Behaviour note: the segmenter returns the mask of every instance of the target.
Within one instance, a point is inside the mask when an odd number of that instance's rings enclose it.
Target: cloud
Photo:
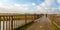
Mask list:
[[[22,7],[21,8],[19,4],[11,5],[7,5],[9,4],[5,5],[2,3],[0,3],[0,13],[22,13],[22,14],[26,12],[28,9],[29,8]]]
[[[60,0],[58,0],[57,1],[60,5]]]
[[[9,4],[5,5],[2,3],[0,5],[0,13],[14,13],[25,14],[26,13],[33,14],[34,12],[33,11],[35,10],[31,10],[26,6],[30,6],[27,4],[20,4],[8,5]]]
[[[27,7],[31,5],[27,4],[16,4],[15,2],[14,6],[21,7]]]
[[[35,13],[39,14],[44,13],[42,14],[47,13],[47,9],[50,9],[48,7],[52,5],[51,1],[52,3],[52,0],[44,0],[46,1],[40,4],[41,5],[36,6]]]
[[[18,4],[14,4],[14,6],[19,6],[20,7],[22,5]]]
[[[9,0],[0,0],[0,1],[7,2]]]
[[[52,0],[46,0],[41,4],[40,5],[41,7],[48,8],[49,6],[49,8],[53,6],[53,2],[55,1]]]
[[[54,3],[54,0],[47,0],[38,6],[36,8],[35,12],[38,13],[42,13],[53,14],[60,14],[60,7],[56,8],[53,7]]]
[[[37,4],[33,3],[32,2],[32,6],[35,6]]]
[[[19,13],[20,14],[31,13],[29,14],[33,13],[33,10],[31,10],[27,7],[30,6],[34,6],[35,4],[34,3],[30,4],[20,4],[14,3],[13,5],[0,2],[0,13]]]
[[[28,11],[27,8],[13,8],[9,9],[1,8],[0,9],[1,12],[0,13],[18,13],[23,14],[27,11]]]
[[[12,5],[5,4],[1,3],[0,10],[1,12],[0,13],[18,13],[22,14],[27,13],[32,14],[37,13],[35,14],[45,13],[47,11],[43,8],[46,8],[46,2],[48,2],[47,0],[41,4],[35,7],[37,8],[35,10],[31,10],[27,7],[30,6],[35,6],[36,4],[35,3],[29,4],[16,4],[16,3]],[[48,3],[48,4],[49,4],[50,3]],[[47,6],[48,6],[48,5],[47,4]]]
[[[60,12],[57,12],[60,11],[60,10],[60,6],[58,11],[56,11],[57,9],[52,7],[53,5],[53,0],[45,0],[44,2],[39,5],[34,4],[36,3],[26,4],[20,4],[14,3],[13,5],[11,4],[7,4],[0,2],[0,13],[14,13],[25,14],[25,13],[30,14],[35,14],[48,13],[56,13],[54,12],[59,13],[60,13]],[[36,6],[34,8],[36,9],[32,10],[28,7],[31,6]],[[50,8],[51,7],[53,8]],[[32,9],[33,9],[33,8],[32,7]],[[56,9],[56,10],[55,11],[55,9]],[[47,13],[47,11],[48,11],[48,12]]]

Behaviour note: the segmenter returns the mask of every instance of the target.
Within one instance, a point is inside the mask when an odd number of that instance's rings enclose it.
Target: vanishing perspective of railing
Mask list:
[[[31,16],[29,15],[29,16],[28,15],[24,15],[24,17],[21,16],[21,15],[17,15],[17,16],[13,15],[10,16],[10,15],[4,15],[2,16],[2,15],[0,15],[0,30],[14,30],[16,27],[21,26],[17,24],[20,24],[21,22],[20,20],[22,20],[22,22],[24,22],[24,24],[27,24],[28,22],[26,21],[31,20],[34,21],[36,19],[40,18],[42,16],[42,14],[39,14],[39,15],[31,15]],[[29,16],[30,16],[30,17]]]

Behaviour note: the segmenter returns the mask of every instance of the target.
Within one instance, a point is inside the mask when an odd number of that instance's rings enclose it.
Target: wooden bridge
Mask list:
[[[30,22],[31,22],[41,17],[43,14],[40,14],[36,15],[37,14],[30,15],[26,15],[16,14],[12,15],[14,14],[9,15],[11,14],[4,14],[6,15],[3,14],[1,15],[0,16],[0,30],[13,30],[19,27],[20,26],[22,26],[29,23]]]
[[[59,26],[60,26],[60,23],[59,22],[60,22],[60,20],[58,22],[57,19],[56,20],[54,18],[58,18],[56,16],[53,16],[53,15],[45,15],[45,16],[43,14],[33,14],[33,15],[16,15],[16,14],[15,15],[0,15],[0,30],[55,30],[57,29],[60,30],[60,27]],[[57,22],[55,23],[55,22]],[[58,24],[56,25],[56,24]],[[53,26],[53,25],[55,25]],[[58,26],[57,26],[58,25]],[[55,26],[55,27],[54,27]]]

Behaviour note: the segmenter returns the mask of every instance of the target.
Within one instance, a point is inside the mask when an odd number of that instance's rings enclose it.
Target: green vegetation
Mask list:
[[[52,22],[52,24],[55,29],[56,30],[60,30],[59,24],[60,26],[59,22],[60,24],[60,14],[51,14],[49,15],[48,15]]]
[[[60,30],[60,27],[54,22],[52,22],[52,24],[55,29],[56,30]]]

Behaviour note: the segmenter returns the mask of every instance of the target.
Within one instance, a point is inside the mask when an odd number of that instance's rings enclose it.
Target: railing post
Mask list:
[[[4,30],[4,24],[5,26],[4,19],[4,15],[3,18],[3,30]]]
[[[9,23],[9,30],[11,30],[11,17],[9,15],[8,17],[9,21],[8,19]]]
[[[13,28],[17,27],[16,26],[16,24],[14,23],[16,23],[14,18],[16,17],[14,15],[13,17],[13,21],[14,19],[13,24]]]
[[[27,22],[27,16],[25,14],[25,25]]]
[[[35,16],[33,14],[33,22],[35,20]]]
[[[1,30],[1,15],[0,17],[0,30]]]
[[[34,15],[34,21],[35,19],[35,13]]]
[[[32,20],[34,20],[33,15],[32,16]]]
[[[37,18],[38,20],[39,16],[37,13]]]
[[[11,30],[13,30],[13,16],[11,16]]]
[[[35,13],[34,15],[34,21],[35,19]]]
[[[7,16],[5,17],[6,21],[6,30],[7,30]]]

